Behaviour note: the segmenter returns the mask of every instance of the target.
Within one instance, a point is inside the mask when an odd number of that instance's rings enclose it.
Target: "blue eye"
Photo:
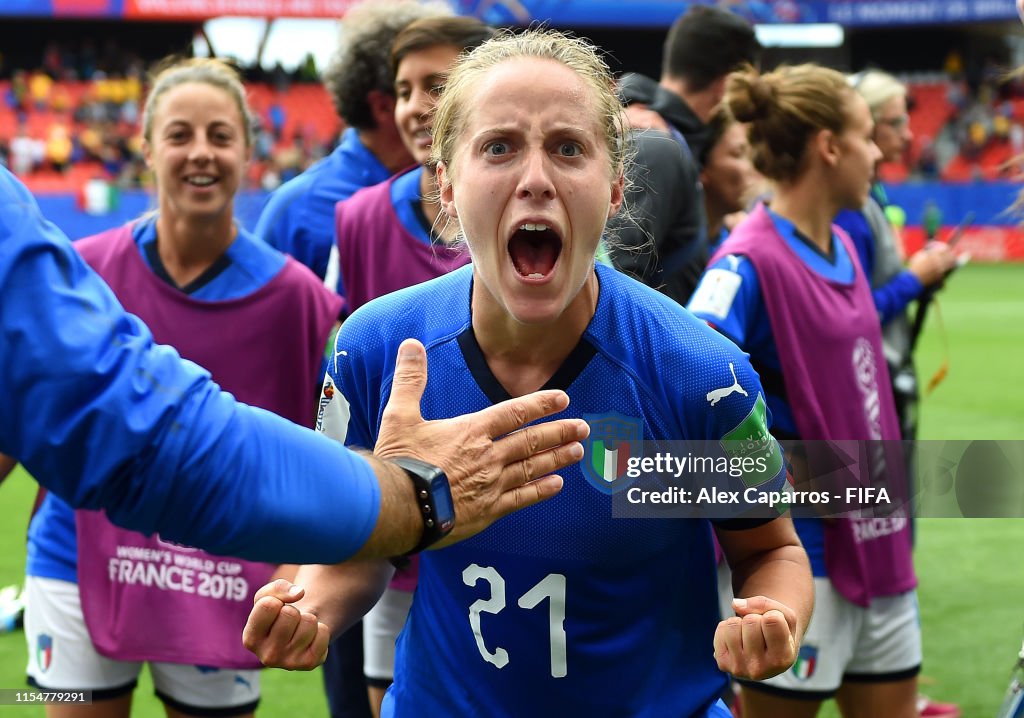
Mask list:
[[[572,142],[564,142],[559,145],[559,153],[564,156],[571,157],[579,156],[582,152],[582,148],[578,143]]]
[[[496,141],[488,144],[485,148],[485,153],[494,157],[506,155],[509,151],[509,147],[507,143],[499,141]]]

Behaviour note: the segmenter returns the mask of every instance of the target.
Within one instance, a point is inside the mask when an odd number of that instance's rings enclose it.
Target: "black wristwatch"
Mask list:
[[[413,458],[401,457],[390,460],[395,464],[401,467],[409,477],[414,487],[415,497],[423,515],[423,529],[419,542],[406,556],[418,553],[440,540],[451,531],[455,523],[454,507],[447,477],[441,468]]]

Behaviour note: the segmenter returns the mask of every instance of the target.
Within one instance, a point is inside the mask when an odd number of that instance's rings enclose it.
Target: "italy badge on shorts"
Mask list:
[[[590,435],[584,442],[585,458],[581,464],[584,475],[593,486],[602,492],[610,494],[626,487],[632,481],[626,477],[629,458],[640,455],[643,439],[643,424],[639,418],[628,417],[615,412],[599,415],[583,415],[583,419],[590,425]]]
[[[39,634],[37,638],[36,655],[37,664],[41,672],[46,672],[52,663],[53,651],[53,642],[52,637],[46,634]]]
[[[806,645],[802,645],[796,661],[791,669],[795,677],[801,680],[808,680],[813,676],[816,666],[818,650],[815,646]]]

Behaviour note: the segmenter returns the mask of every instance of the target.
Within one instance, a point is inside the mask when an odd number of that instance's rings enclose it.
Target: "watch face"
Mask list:
[[[446,532],[450,530],[451,526],[454,522],[454,509],[451,495],[446,482],[443,491],[433,491],[436,515],[442,530]]]

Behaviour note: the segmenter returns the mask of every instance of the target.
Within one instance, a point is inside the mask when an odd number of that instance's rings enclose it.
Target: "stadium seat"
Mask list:
[[[949,182],[970,182],[975,178],[974,173],[975,164],[966,159],[963,155],[957,154],[943,169],[941,175],[942,179]]]

